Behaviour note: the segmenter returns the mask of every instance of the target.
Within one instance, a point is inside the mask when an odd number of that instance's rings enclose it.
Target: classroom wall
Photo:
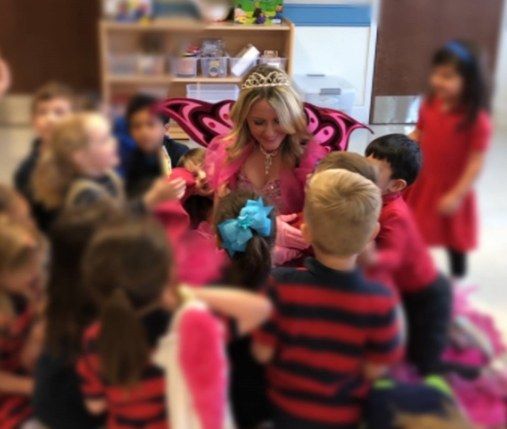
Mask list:
[[[368,121],[370,104],[376,34],[375,20],[371,4],[365,1],[353,0],[319,0],[314,2],[307,0],[285,0],[285,15],[296,24],[296,36],[294,52],[294,74],[309,74],[320,73],[340,76],[352,84],[356,90],[356,97],[353,116],[362,121]]]

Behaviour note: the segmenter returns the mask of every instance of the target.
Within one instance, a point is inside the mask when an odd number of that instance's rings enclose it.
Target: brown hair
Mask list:
[[[226,138],[234,143],[228,149],[229,159],[233,160],[240,156],[248,145],[252,143],[252,138],[247,121],[247,117],[253,105],[260,100],[267,100],[272,107],[277,112],[281,126],[288,135],[282,146],[281,152],[285,163],[288,165],[297,163],[302,153],[303,146],[310,138],[307,128],[307,119],[301,99],[292,86],[281,86],[247,88],[242,90],[231,111],[231,118],[234,125],[231,134]],[[259,65],[251,70],[242,82],[245,82],[251,74],[255,73],[266,76],[274,72],[284,75],[287,80],[289,79],[284,72],[275,67],[264,65]]]
[[[319,163],[315,171],[317,173],[331,169],[342,169],[360,174],[362,176],[375,183],[377,182],[377,175],[373,166],[369,163],[365,157],[359,154],[351,152],[342,152],[334,151],[329,154],[323,159]]]
[[[48,287],[47,326],[47,346],[52,355],[73,361],[81,349],[80,345],[84,329],[97,314],[97,310],[88,290],[83,283],[81,273],[81,264],[85,250],[97,229],[104,226],[123,219],[123,215],[114,205],[101,202],[88,207],[72,208],[65,210],[52,226],[50,236],[52,247],[52,256]]]
[[[253,236],[248,243],[244,252],[237,252],[231,257],[232,263],[227,273],[228,281],[231,284],[242,286],[252,290],[257,290],[267,278],[271,269],[271,252],[274,245],[276,234],[276,225],[274,211],[271,211],[271,233],[269,237],[262,237],[253,230]],[[239,190],[231,193],[219,200],[214,215],[214,225],[218,235],[218,225],[227,220],[237,218],[248,200],[257,200],[258,196],[254,193],[249,191]]]
[[[66,194],[73,180],[79,176],[79,171],[72,158],[75,152],[81,149],[88,147],[90,141],[89,130],[89,121],[97,114],[89,113],[82,113],[73,115],[56,126],[54,133],[48,148],[43,154],[36,166],[33,176],[32,184],[34,192],[35,199],[42,203],[48,208],[52,209],[60,207],[64,204]]]
[[[103,229],[95,236],[86,253],[83,263],[85,285],[89,288],[100,308],[100,317],[101,331],[98,345],[102,374],[108,382],[114,385],[132,385],[138,381],[148,361],[150,351],[146,332],[141,322],[139,312],[158,302],[164,287],[168,284],[171,270],[171,254],[165,233],[161,226],[149,219],[141,219]]]
[[[312,236],[312,245],[317,249],[329,255],[346,257],[358,254],[362,251],[372,237],[377,224],[381,206],[381,198],[380,191],[374,183],[358,174],[341,169],[331,169],[313,175],[308,186],[304,210],[304,215]]]
[[[39,104],[45,102],[56,99],[57,98],[61,98],[69,101],[73,110],[76,106],[75,105],[76,101],[74,92],[70,87],[62,83],[56,82],[49,82],[44,85],[37,90],[34,95],[32,99],[31,106],[31,110],[32,114],[35,114]]]

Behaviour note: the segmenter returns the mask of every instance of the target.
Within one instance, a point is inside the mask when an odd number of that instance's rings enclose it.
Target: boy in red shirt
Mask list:
[[[371,277],[384,280],[388,279],[402,297],[408,323],[408,357],[417,367],[422,374],[441,371],[442,367],[440,358],[446,344],[451,311],[451,293],[449,281],[437,271],[426,244],[419,231],[409,208],[402,197],[402,192],[415,181],[421,166],[421,153],[418,145],[403,134],[391,134],[376,139],[370,143],[366,150],[367,159],[376,168],[378,175],[377,184],[382,193],[383,204],[379,220],[381,228],[376,240],[376,251],[363,255],[363,261],[368,265]]]

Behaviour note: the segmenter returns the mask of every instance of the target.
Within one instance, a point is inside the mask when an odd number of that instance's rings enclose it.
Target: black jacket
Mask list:
[[[133,151],[127,164],[125,177],[127,194],[129,198],[135,198],[139,197],[147,191],[152,184],[154,180],[162,175],[162,170],[158,153],[151,154],[147,154],[136,147]],[[165,137],[163,144],[170,156],[172,168],[176,167],[180,159],[189,149],[186,145]]]

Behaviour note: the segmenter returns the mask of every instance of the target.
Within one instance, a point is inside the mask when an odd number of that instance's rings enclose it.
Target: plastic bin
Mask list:
[[[138,54],[110,54],[108,58],[109,62],[109,73],[116,75],[127,75],[136,74],[138,69]]]
[[[233,84],[203,84],[200,83],[196,84],[191,84],[187,85],[187,97],[211,103],[216,103],[225,100],[237,100],[240,90],[238,86]]]
[[[226,77],[228,72],[228,57],[202,57],[201,60],[201,65],[202,75],[205,77],[213,77],[217,78],[222,77]]]
[[[173,75],[180,77],[197,77],[198,61],[200,60],[196,57],[173,57],[168,61],[170,61],[171,71]]]
[[[160,75],[164,74],[165,70],[165,56],[158,54],[138,54],[138,73],[145,75]]]
[[[281,70],[286,71],[287,63],[287,58],[279,57],[260,57],[258,61],[259,64],[264,64],[281,69]]]
[[[295,75],[294,80],[295,86],[305,101],[316,105],[342,111],[350,115],[352,111],[354,104],[356,92],[355,88],[346,80],[336,75]]]
[[[234,57],[229,59],[230,71],[231,75],[239,77],[243,76],[248,73],[250,69],[251,69],[257,65],[257,59],[247,59],[243,57]]]

